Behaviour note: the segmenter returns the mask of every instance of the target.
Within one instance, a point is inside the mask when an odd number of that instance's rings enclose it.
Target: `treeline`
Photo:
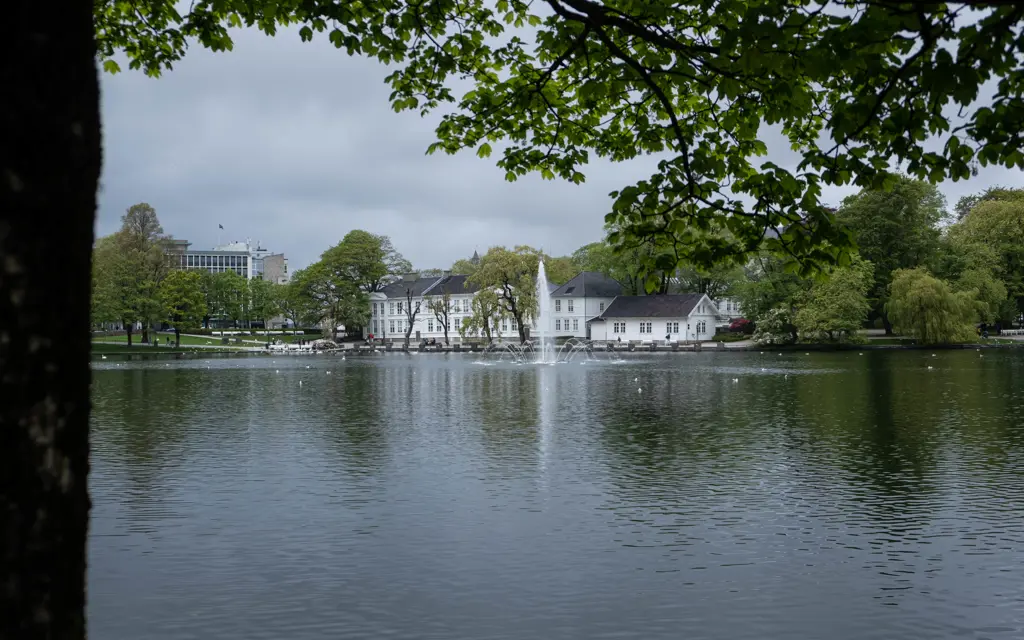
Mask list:
[[[901,177],[889,192],[868,191],[846,198],[835,214],[852,235],[858,250],[849,263],[837,266],[816,278],[799,278],[791,262],[776,255],[760,254],[743,269],[743,276],[731,285],[731,292],[739,299],[745,316],[756,322],[755,339],[765,344],[854,340],[865,325],[913,338],[924,344],[967,342],[976,338],[978,325],[985,323],[1011,326],[1024,310],[1024,190],[996,188],[961,199],[951,213],[935,185]]]

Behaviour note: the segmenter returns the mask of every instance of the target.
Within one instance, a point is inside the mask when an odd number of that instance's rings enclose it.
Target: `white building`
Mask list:
[[[713,301],[719,312],[718,324],[727,326],[736,319],[743,318],[742,311],[738,299],[730,297],[721,297]]]
[[[250,241],[229,243],[207,250],[190,249],[191,243],[184,240],[172,240],[166,252],[177,268],[188,270],[200,270],[215,274],[232,271],[248,279],[260,278],[281,284],[287,283],[289,279],[287,264],[287,260],[283,254],[273,254],[258,245],[253,246]]]
[[[417,274],[408,274],[380,291],[370,294],[371,306],[371,318],[369,324],[364,330],[364,336],[391,341],[403,341],[411,321],[410,341],[417,342],[427,339],[443,341],[446,327],[449,341],[456,342],[460,340],[459,330],[465,317],[472,315],[471,306],[473,297],[479,288],[469,283],[467,275],[453,275],[446,272],[440,276],[421,277]],[[442,303],[447,297],[447,308],[436,312],[430,308],[431,302],[435,305]]]
[[[718,310],[706,294],[683,294],[678,295],[626,296],[616,297],[600,316],[591,320],[591,339],[598,341],[640,342],[663,341],[709,341],[715,332]]]
[[[551,293],[552,327],[547,328],[555,337],[570,336],[581,338],[589,338],[591,334],[589,326],[589,321],[603,313],[616,297],[622,295],[622,285],[615,280],[598,272],[581,272]]]

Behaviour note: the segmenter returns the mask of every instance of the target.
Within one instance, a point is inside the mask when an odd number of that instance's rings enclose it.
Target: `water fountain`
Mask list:
[[[538,305],[537,322],[538,363],[547,364],[552,362],[547,336],[551,326],[550,296],[544,263],[542,259],[539,263],[536,284],[536,296]]]

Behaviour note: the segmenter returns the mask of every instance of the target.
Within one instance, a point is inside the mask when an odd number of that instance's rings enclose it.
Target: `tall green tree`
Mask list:
[[[247,316],[248,300],[248,284],[247,279],[231,270],[214,274],[211,281],[211,296],[213,303],[212,314],[223,322],[229,320],[236,329]]]
[[[738,298],[744,317],[756,321],[773,309],[784,308],[791,315],[799,298],[804,294],[811,285],[812,281],[797,274],[797,268],[792,261],[767,252],[763,252],[751,260],[745,271],[745,276],[734,285],[733,292]]]
[[[898,270],[894,273],[887,305],[887,312],[896,330],[901,334],[913,337],[923,344],[942,344],[968,342],[975,336],[974,325],[976,306],[973,292],[954,292],[949,284],[933,276],[924,268]]]
[[[441,328],[443,335],[444,344],[449,346],[449,330],[452,329],[452,312],[451,293],[447,289],[443,289],[439,295],[429,296],[426,300],[426,311],[434,316],[435,321]]]
[[[280,310],[276,289],[277,285],[269,281],[257,278],[249,281],[248,291],[249,297],[249,318],[260,321],[265,329],[269,328],[269,320],[277,315]]]
[[[323,253],[320,261],[325,264],[336,281],[344,280],[357,286],[367,293],[379,291],[390,282],[411,270],[411,264],[395,249],[387,236],[374,234],[361,230],[352,230],[338,244]]]
[[[515,322],[521,344],[527,340],[527,325],[537,314],[536,275],[542,254],[537,250],[527,246],[518,246],[511,250],[500,246],[489,249],[485,255],[481,257],[479,268],[468,280],[481,288],[495,291],[498,312],[497,317],[506,317]]]
[[[369,297],[357,282],[350,280],[344,266],[339,267],[332,261],[323,259],[293,274],[291,286],[295,286],[295,293],[302,301],[299,305],[308,319],[317,324],[330,327],[332,339],[336,341],[338,336],[337,327],[342,323],[348,330],[364,326],[369,317]]]
[[[159,290],[159,298],[163,307],[166,321],[173,327],[175,334],[175,347],[180,346],[180,330],[199,327],[207,313],[205,295],[202,289],[202,278],[199,272],[193,271],[173,271],[161,282]]]
[[[1015,304],[1017,313],[1024,312],[1024,199],[1019,192],[1012,192],[1010,199],[989,198],[979,203],[959,222],[949,229],[949,241],[964,254],[975,257],[973,266],[991,269],[1002,282]]]
[[[154,208],[147,203],[138,203],[128,208],[121,219],[122,225],[117,237],[120,249],[123,253],[123,259],[129,262],[136,281],[135,314],[138,320],[142,322],[142,342],[148,343],[150,327],[163,319],[163,306],[160,300],[159,288],[162,280],[170,273],[171,267],[167,253],[169,237],[164,232]]]
[[[1024,189],[1001,187],[998,186],[989,188],[980,193],[964,196],[960,198],[955,206],[955,212],[957,220],[963,220],[974,207],[983,202],[994,201],[1024,201]]]
[[[811,287],[801,298],[799,308],[794,316],[794,323],[801,338],[808,341],[855,342],[871,308],[867,295],[874,282],[873,267],[870,262],[854,256],[850,265],[830,269],[828,273],[813,283]]]
[[[965,270],[956,281],[952,281],[952,289],[957,292],[968,292],[974,300],[976,312],[975,321],[989,323],[999,321],[1003,317],[1008,299],[1006,287],[993,273],[990,269],[980,268]]]
[[[881,318],[887,334],[892,334],[892,325],[885,310],[894,271],[926,265],[933,258],[939,246],[940,233],[939,224],[946,215],[944,198],[934,185],[905,177],[900,177],[889,191],[866,190],[845,199],[837,214],[838,220],[851,231],[861,256],[873,264],[875,281],[870,294],[875,315]]]

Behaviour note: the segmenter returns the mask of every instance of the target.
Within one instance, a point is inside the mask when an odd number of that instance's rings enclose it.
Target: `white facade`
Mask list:
[[[610,317],[593,321],[591,327],[591,339],[596,341],[617,342],[647,342],[656,341],[663,342],[667,339],[671,342],[695,342],[711,340],[716,330],[718,311],[713,302],[705,295],[694,305],[692,310],[688,315],[670,316],[652,316]]]
[[[728,324],[736,319],[743,318],[742,311],[738,299],[730,297],[722,297],[714,301],[719,313],[718,324]]]
[[[582,297],[558,296],[552,298],[552,325],[549,329],[551,335],[558,337],[569,336],[588,338],[587,322],[603,313],[615,297]]]

